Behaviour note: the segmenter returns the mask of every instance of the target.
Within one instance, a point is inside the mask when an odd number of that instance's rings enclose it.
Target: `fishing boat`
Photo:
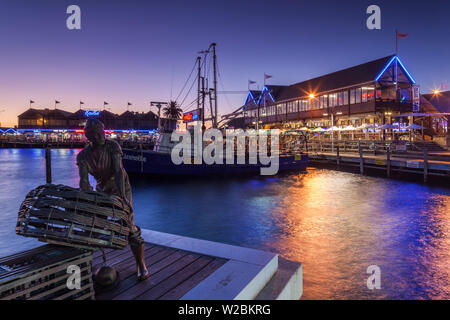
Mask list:
[[[161,135],[161,140],[158,141],[153,150],[135,149],[123,149],[123,165],[127,172],[131,174],[142,174],[158,176],[162,175],[167,176],[225,176],[248,175],[261,175],[261,168],[268,167],[271,165],[264,165],[260,163],[251,164],[247,160],[245,164],[238,164],[236,160],[231,164],[226,164],[225,158],[222,164],[207,164],[203,161],[198,164],[194,164],[194,160],[189,163],[174,164],[171,153],[173,145],[163,143],[168,141],[167,135]],[[280,154],[278,160],[278,169],[276,173],[291,171],[302,171],[306,170],[308,163],[308,156],[305,152],[295,154]]]
[[[248,161],[249,156],[246,154],[246,161],[242,164],[238,163],[236,155],[232,155],[232,161],[226,161],[225,157],[222,161],[217,161],[212,164],[208,164],[203,161],[187,161],[177,165],[172,158],[172,153],[175,143],[171,141],[171,132],[164,132],[161,127],[159,120],[158,127],[160,134],[153,150],[146,150],[141,147],[123,149],[123,164],[128,173],[135,174],[186,176],[195,176],[204,175],[219,176],[242,175],[249,174],[254,175],[258,175],[262,173],[264,168],[269,168],[271,164],[266,165],[252,161]],[[217,105],[217,77],[216,44],[212,43],[207,50],[199,52],[205,55],[202,64],[201,57],[197,57],[194,67],[197,66],[197,77],[193,80],[197,82],[197,109],[192,112],[183,113],[183,122],[197,122],[201,124],[202,132],[205,132],[205,120],[211,121],[213,129],[224,129],[218,120]],[[292,170],[305,170],[308,163],[308,155],[300,152],[294,153],[281,153],[277,150],[277,160],[278,158],[277,170],[272,170],[276,173]],[[208,82],[203,73],[202,77],[202,67],[205,61],[212,61],[213,65],[213,88],[204,87]],[[205,119],[205,101],[209,101],[211,114],[209,119]],[[161,102],[155,102],[154,105],[158,107],[158,118],[160,114]],[[208,54],[212,54],[212,59],[208,60],[206,58]],[[233,112],[232,116],[237,116],[239,112]],[[223,119],[228,119],[227,115]]]

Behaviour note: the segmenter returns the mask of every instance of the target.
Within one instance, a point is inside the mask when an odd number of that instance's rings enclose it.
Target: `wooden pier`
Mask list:
[[[117,287],[110,291],[96,294],[96,300],[135,300],[152,299],[177,300],[181,298],[190,290],[215,271],[224,264],[228,260],[209,256],[205,256],[185,251],[157,245],[146,243],[145,257],[151,276],[145,281],[139,282],[136,277],[136,267],[134,258],[129,248],[122,250],[110,250],[106,253],[108,265],[114,266],[119,273],[121,281]],[[93,272],[103,264],[102,254],[99,251],[94,254],[93,261]]]
[[[106,250],[107,264],[114,267],[119,273],[121,281],[114,289],[101,293],[96,293],[96,300],[154,300],[158,299],[167,300],[218,300],[251,299],[265,300],[280,299],[300,299],[302,292],[302,267],[301,263],[280,259],[277,254],[220,243],[174,235],[148,230],[143,230],[142,234],[146,242],[145,258],[151,276],[145,281],[137,281],[135,261],[129,248],[122,250]],[[104,264],[101,252],[96,251],[93,257],[93,272]]]
[[[392,172],[404,172],[423,176],[424,182],[427,182],[429,176],[446,177],[450,178],[450,153],[446,152],[434,153],[429,153],[425,150],[421,155],[417,154],[413,156],[409,155],[392,155],[389,151],[381,154],[366,154],[360,149],[358,153],[341,152],[337,147],[335,152],[313,152],[309,154],[309,160],[311,164],[334,164],[338,167],[343,166],[359,168],[360,173],[364,174],[366,169],[373,169],[385,171],[387,177],[391,177]]]
[[[142,235],[146,243],[145,252],[146,263],[150,273],[150,277],[144,281],[137,281],[135,260],[129,247],[121,250],[109,249],[104,250],[107,259],[106,265],[114,267],[119,274],[120,281],[114,288],[106,290],[95,290],[95,300],[255,300],[298,300],[302,296],[303,284],[301,263],[279,258],[277,254],[254,249],[247,248],[142,229]],[[83,254],[89,254],[89,263],[92,259],[92,266],[86,268],[94,274],[97,269],[104,265],[102,252],[98,250],[92,254],[85,250]],[[54,246],[68,251],[81,251],[75,248]],[[81,296],[77,291],[81,288],[70,291],[70,296]],[[40,250],[53,247],[45,245],[34,250]],[[68,277],[67,273],[60,269],[64,276]],[[92,278],[88,280],[92,288]],[[84,277],[92,277],[90,273]],[[0,293],[3,288],[0,283]],[[93,298],[94,292],[88,298]],[[32,296],[37,299],[41,296]],[[19,272],[18,277],[23,277]],[[16,298],[17,294],[10,297]],[[66,292],[64,297],[69,296]]]

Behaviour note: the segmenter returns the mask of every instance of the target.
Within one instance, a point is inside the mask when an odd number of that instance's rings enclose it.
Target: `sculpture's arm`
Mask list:
[[[115,177],[115,181],[118,189],[122,198],[127,200],[129,199],[126,199],[125,187],[124,183],[125,183],[122,170],[121,157],[120,153],[115,153],[113,156],[113,169]]]
[[[88,171],[86,165],[80,164],[78,166],[79,168],[80,184],[80,189],[86,191],[92,191],[93,189],[89,182]]]

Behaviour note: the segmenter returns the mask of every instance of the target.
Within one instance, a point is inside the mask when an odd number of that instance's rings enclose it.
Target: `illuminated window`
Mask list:
[[[323,107],[326,108],[328,107],[328,95],[324,95],[323,98]]]
[[[361,88],[357,88],[355,94],[355,103],[361,103]]]
[[[329,95],[329,106],[332,107],[337,106],[337,95],[338,97],[337,93],[334,93]]]
[[[355,89],[351,89],[350,92],[350,104],[355,104],[356,94],[355,96],[356,91]]]
[[[361,90],[361,94],[362,92],[361,97],[362,97],[361,101],[363,102],[367,102],[367,88],[363,87]]]
[[[343,94],[343,103],[344,105],[348,105],[348,91],[344,91]]]

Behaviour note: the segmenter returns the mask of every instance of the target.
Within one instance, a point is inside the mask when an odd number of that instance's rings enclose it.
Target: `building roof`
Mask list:
[[[32,118],[38,116],[42,116],[58,118],[66,118],[73,114],[72,113],[59,109],[47,109],[49,108],[42,109],[38,109],[30,108],[18,116],[21,118],[28,118],[28,117]]]
[[[377,76],[395,55],[390,55],[385,57],[328,74],[288,86],[282,86],[281,90],[274,96],[276,100],[284,100],[293,99],[302,96],[307,96],[311,93],[316,92],[322,92],[364,83],[374,81]]]
[[[441,92],[437,94],[423,94],[422,96],[430,102],[439,112],[448,113],[450,112],[450,91],[444,91],[446,92]]]

